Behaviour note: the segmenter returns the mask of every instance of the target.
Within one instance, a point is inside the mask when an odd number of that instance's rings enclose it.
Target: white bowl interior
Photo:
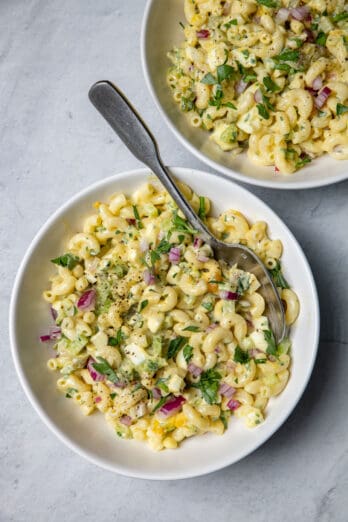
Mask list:
[[[201,129],[194,128],[188,123],[187,116],[179,110],[178,106],[172,99],[171,91],[166,82],[166,72],[171,63],[167,57],[167,52],[180,43],[183,39],[183,32],[179,22],[185,20],[183,8],[184,0],[148,0],[143,26],[142,37],[142,58],[145,77],[149,88],[159,109],[169,126],[175,134],[186,147],[203,161],[219,171],[236,179],[258,185],[276,188],[291,189],[306,188],[334,183],[346,179],[348,175],[348,161],[337,161],[327,155],[315,160],[305,168],[289,176],[282,175],[275,173],[273,167],[262,167],[253,165],[248,159],[246,154],[239,155],[234,160],[228,152],[224,152],[213,142],[209,138],[209,133]]]
[[[118,439],[99,413],[86,418],[82,416],[77,407],[56,391],[57,374],[48,371],[46,365],[50,350],[38,341],[39,334],[46,331],[51,322],[47,303],[43,301],[41,294],[47,287],[48,277],[54,273],[54,266],[48,261],[65,251],[67,238],[75,231],[81,230],[83,218],[92,212],[92,203],[97,200],[105,200],[115,191],[131,192],[147,179],[148,173],[146,169],[120,174],[96,184],[79,194],[53,215],[38,234],[31,245],[19,270],[12,297],[10,327],[14,361],[22,384],[32,404],[49,427],[69,446],[95,463],[114,471],[130,476],[157,479],[168,479],[190,477],[210,472],[235,462],[255,449],[267,439],[284,421],[298,401],[310,376],[317,349],[319,315],[316,290],[310,269],[300,247],[285,225],[264,203],[244,189],[228,180],[209,174],[188,169],[177,168],[172,170],[178,178],[187,182],[197,192],[212,197],[214,204],[214,214],[229,208],[239,208],[251,221],[264,220],[269,223],[271,237],[281,239],[284,245],[283,259],[286,277],[297,292],[301,303],[301,314],[292,332],[293,344],[293,362],[290,381],[284,392],[269,404],[265,423],[253,430],[246,429],[240,422],[233,419],[225,436],[205,435],[184,442],[179,450],[154,453],[143,443]]]

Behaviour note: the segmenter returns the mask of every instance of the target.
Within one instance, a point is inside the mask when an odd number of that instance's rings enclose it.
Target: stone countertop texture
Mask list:
[[[256,452],[233,466],[205,477],[175,482],[155,482],[130,479],[99,469],[70,451],[47,429],[29,404],[19,384],[10,355],[8,336],[8,305],[16,270],[33,236],[53,211],[78,191],[102,177],[140,166],[92,108],[87,97],[88,88],[97,80],[107,78],[116,81],[139,109],[152,129],[167,164],[212,170],[186,151],[166,127],[145,86],[140,63],[139,36],[145,0],[0,0],[0,227],[1,249],[0,265],[1,293],[1,350],[3,399],[0,413],[0,522],[144,521],[189,522],[201,521],[278,522],[344,522],[348,521],[347,382],[348,360],[347,332],[348,286],[347,268],[348,182],[324,188],[304,191],[275,191],[248,186],[249,190],[269,204],[288,225],[302,245],[314,272],[321,304],[321,339],[318,359],[309,385],[297,408],[280,430]]]

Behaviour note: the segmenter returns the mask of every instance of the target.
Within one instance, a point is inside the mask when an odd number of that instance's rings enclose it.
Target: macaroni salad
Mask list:
[[[85,416],[99,409],[104,415],[106,420],[120,437],[147,441],[153,450],[175,448],[183,439],[207,432],[223,434],[231,416],[242,419],[249,428],[263,422],[268,400],[283,390],[289,378],[290,344],[288,338],[277,346],[266,315],[264,299],[258,291],[260,284],[254,275],[215,260],[211,248],[203,242],[182,215],[169,195],[159,183],[151,180],[128,197],[122,193],[113,194],[108,203],[95,202],[96,212],[85,219],[82,230],[69,239],[66,253],[52,260],[57,267],[57,274],[52,277],[50,289],[44,292],[43,297],[50,304],[55,326],[40,341],[53,341],[56,355],[48,361],[48,368],[61,374],[57,382],[58,390],[78,406]],[[216,236],[228,242],[240,242],[253,249],[267,266],[285,304],[287,325],[291,325],[296,319],[299,311],[298,299],[285,280],[281,268],[282,242],[268,238],[266,222],[259,221],[251,225],[238,210],[226,210],[217,218],[209,216],[211,202],[205,197],[199,197],[186,185],[178,183],[180,189],[198,214]]]
[[[166,77],[174,99],[187,114],[191,125],[211,131],[211,139],[224,151],[236,155],[247,149],[248,158],[255,164],[265,166],[273,165],[277,173],[290,174],[324,153],[328,153],[335,159],[348,159],[348,3],[344,0],[231,0],[184,0],[185,15],[188,23],[182,26],[185,40],[181,46],[172,50],[168,55],[173,64]]]

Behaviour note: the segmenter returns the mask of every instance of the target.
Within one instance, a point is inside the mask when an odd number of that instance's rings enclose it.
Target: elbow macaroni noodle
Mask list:
[[[183,26],[184,43],[167,54],[174,65],[167,72],[167,81],[173,93],[173,98],[188,115],[190,125],[211,131],[211,139],[223,150],[235,155],[247,149],[248,157],[255,165],[274,166],[277,173],[290,174],[326,152],[336,159],[348,159],[348,4],[342,0],[336,2],[307,0],[302,2],[286,0],[252,0],[243,2],[239,0],[183,0],[187,25]]]
[[[55,260],[58,274],[52,277],[50,289],[42,295],[50,303],[55,319],[55,357],[48,360],[48,368],[61,374],[57,382],[57,389],[81,408],[83,415],[89,415],[97,410],[104,414],[107,422],[120,437],[147,441],[153,450],[176,448],[185,438],[208,432],[222,435],[231,416],[243,419],[248,427],[254,427],[263,421],[269,399],[283,391],[289,377],[290,357],[288,340],[276,346],[265,312],[267,305],[258,291],[261,286],[254,275],[214,259],[211,248],[204,244],[182,217],[168,194],[159,183],[150,180],[130,197],[120,194],[112,195],[108,204],[95,203],[96,213],[85,220],[82,230],[67,241],[68,252]],[[281,242],[268,237],[266,222],[250,224],[238,210],[227,210],[217,218],[209,216],[210,201],[194,194],[188,186],[180,183],[180,188],[216,236],[224,240],[241,242],[254,250],[270,270],[286,308],[286,321],[289,326],[295,321],[299,312],[299,301],[284,279],[280,268]]]

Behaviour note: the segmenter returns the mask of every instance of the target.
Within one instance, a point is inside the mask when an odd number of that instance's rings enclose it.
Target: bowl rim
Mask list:
[[[229,179],[233,179],[256,186],[282,190],[297,190],[314,188],[326,186],[341,182],[348,179],[348,162],[346,171],[340,174],[330,177],[314,180],[308,179],[302,181],[292,182],[283,181],[279,183],[276,181],[253,178],[240,173],[217,162],[211,159],[197,148],[186,138],[181,133],[167,115],[158,98],[151,77],[149,69],[146,48],[147,30],[151,12],[152,6],[156,0],[147,0],[145,7],[141,26],[140,41],[140,54],[143,73],[147,87],[157,108],[165,122],[180,143],[184,145],[190,152],[204,163],[212,168],[216,169],[216,174]]]
[[[245,188],[235,183],[231,178],[227,178],[228,182],[236,186],[238,190],[247,194],[248,198],[264,205],[275,219],[279,220],[289,235],[290,240],[295,247],[307,270],[309,278],[308,282],[312,292],[314,305],[313,314],[313,349],[305,378],[292,399],[290,407],[285,410],[285,414],[280,415],[270,431],[256,441],[252,448],[244,451],[236,458],[228,459],[222,464],[208,466],[201,472],[191,472],[187,470],[181,472],[169,473],[163,476],[155,472],[141,472],[129,471],[116,464],[109,464],[102,458],[87,450],[83,449],[59,428],[42,407],[32,391],[24,369],[20,362],[16,331],[16,313],[20,286],[24,278],[26,267],[32,254],[39,244],[47,230],[70,208],[74,206],[80,199],[117,180],[120,175],[124,177],[141,175],[146,176],[151,171],[146,167],[138,169],[123,171],[93,183],[75,194],[56,210],[36,233],[25,253],[17,271],[11,295],[9,314],[9,327],[10,347],[14,364],[18,378],[26,396],[33,408],[44,423],[57,437],[63,443],[73,451],[90,462],[106,470],[128,477],[150,480],[175,480],[198,477],[214,472],[236,463],[255,451],[274,435],[285,422],[299,402],[306,388],[312,374],[317,355],[319,345],[320,315],[318,295],[314,278],[309,264],[302,248],[291,231],[283,221],[272,209],[268,204]],[[211,173],[192,168],[178,167],[169,167],[185,178],[192,172],[215,177],[216,173]]]

